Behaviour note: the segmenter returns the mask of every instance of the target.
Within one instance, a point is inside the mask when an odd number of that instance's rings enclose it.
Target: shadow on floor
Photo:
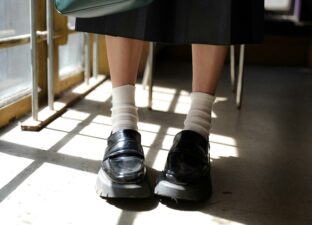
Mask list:
[[[312,218],[310,211],[312,207],[312,172],[311,168],[312,148],[311,136],[312,132],[312,124],[309,118],[312,113],[311,100],[311,74],[300,74],[294,77],[289,71],[279,70],[273,72],[266,68],[247,68],[248,78],[246,85],[244,103],[241,111],[236,110],[233,96],[230,91],[228,78],[222,78],[218,95],[227,99],[215,104],[214,111],[217,117],[213,122],[212,133],[235,140],[235,147],[237,156],[221,156],[212,160],[212,170],[213,192],[211,199],[199,203],[177,202],[166,199],[160,200],[156,198],[141,200],[108,200],[109,204],[123,210],[119,220],[119,224],[133,224],[137,213],[146,211],[153,216],[153,210],[157,211],[160,204],[165,205],[171,209],[181,211],[194,211],[245,224],[312,224]],[[99,107],[99,103],[85,100],[74,108],[92,115],[71,132],[48,151],[31,148],[6,142],[0,142],[0,153],[36,160],[21,172],[0,190],[0,203],[45,162],[96,174],[100,166],[100,161],[62,154],[57,151],[69,141],[94,119],[96,115],[110,115],[109,106],[109,100]],[[150,147],[155,151],[149,151],[146,158],[150,164],[154,162],[169,127],[182,128],[184,115],[172,113],[179,96],[180,90],[190,91],[190,79],[181,79],[180,75],[190,72],[189,65],[182,66],[164,71],[166,65],[160,65],[160,72],[162,76],[156,77],[155,85],[176,89],[177,93],[173,98],[169,112],[151,111],[140,109],[140,118],[142,122],[152,122],[160,126],[160,130],[157,134],[154,142]],[[155,179],[159,172],[150,168],[151,183],[155,183]]]

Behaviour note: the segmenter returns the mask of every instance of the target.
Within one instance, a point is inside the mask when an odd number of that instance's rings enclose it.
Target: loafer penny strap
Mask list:
[[[192,158],[198,162],[201,162],[206,163],[207,161],[207,154],[201,148],[203,147],[197,146],[185,145],[181,146],[176,146],[176,147],[171,149],[168,156],[173,157],[176,155],[184,155],[184,157]]]
[[[142,147],[137,141],[133,140],[124,140],[120,141],[111,146],[110,147],[106,152],[104,156],[104,160],[108,159],[109,158],[124,156],[135,156],[144,159],[144,153]]]

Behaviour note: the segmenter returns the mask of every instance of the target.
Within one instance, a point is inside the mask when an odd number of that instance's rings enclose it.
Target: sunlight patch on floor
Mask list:
[[[79,134],[91,137],[99,138],[103,139],[107,139],[111,132],[111,127],[110,125],[106,125],[95,123],[91,123],[86,125],[79,131]]]
[[[154,212],[153,217],[158,219],[151,219],[149,213],[139,213],[136,217],[133,224],[142,224],[155,225],[172,223],[182,225],[188,225],[192,224],[201,225],[215,224],[216,225],[244,225],[244,224],[225,219],[204,213],[203,212],[174,210],[168,208],[162,205],[158,205],[157,211]]]
[[[167,135],[163,138],[165,139],[163,140],[161,148],[164,150],[165,150],[169,151],[173,143],[174,137],[173,135]]]
[[[211,142],[216,143],[227,145],[235,147],[237,146],[237,142],[234,138],[227,136],[211,133],[209,138]]]
[[[74,130],[76,128],[85,120],[92,114],[89,113],[81,112],[74,110],[69,109],[62,115],[60,117],[49,124],[48,124],[46,128],[58,131],[70,132]]]
[[[152,166],[151,167],[155,169],[155,170],[162,171],[164,168],[166,161],[168,153],[168,151],[164,149],[160,149],[157,153],[157,156],[153,162],[146,162],[148,163]]]
[[[236,147],[229,146],[221,144],[211,143],[210,155],[212,159],[218,159],[222,157],[238,157],[238,152]]]
[[[63,118],[75,120],[82,121],[86,120],[90,115],[90,113],[82,112],[77,110],[71,109],[67,109],[67,110],[64,114],[63,113],[61,117]]]
[[[86,96],[83,98],[90,101],[93,101],[101,103],[107,102],[111,97],[111,90],[112,90],[111,86],[111,82],[105,82],[105,83],[101,85],[94,90]]]
[[[139,107],[147,107],[148,103],[148,88],[144,89],[142,85],[140,84],[136,84],[136,89],[135,98],[136,106]]]
[[[158,86],[154,86],[153,89],[153,94],[152,107],[154,110],[163,111],[169,111],[172,101],[177,92],[176,89],[160,87]],[[136,94],[135,99],[137,107],[146,107],[148,104],[148,88],[144,89],[142,85],[136,85]]]
[[[175,106],[173,112],[177,114],[182,114],[186,115],[189,110],[191,102],[190,96],[190,92],[189,92],[182,90],[179,93],[179,95]]]
[[[72,156],[80,157],[86,159],[97,160],[101,160],[103,156],[105,148],[106,148],[107,144],[106,140],[82,135],[75,135],[75,136],[71,138],[68,142],[57,151],[61,153]]]
[[[143,122],[139,122],[138,125],[139,130],[142,131],[150,132],[154,133],[158,133],[161,127],[161,126],[156,124]]]
[[[237,143],[235,139],[231,137],[221,135],[213,134],[214,133],[210,134],[210,147],[211,145],[210,154],[212,159],[217,159],[221,157],[239,157]]]
[[[215,102],[216,103],[228,101],[228,97],[218,97],[217,95]]]
[[[214,105],[220,103],[221,102],[225,102],[230,100],[226,97],[219,97],[217,95],[214,103]],[[217,117],[218,119],[218,115],[214,112],[216,111],[212,110],[212,118],[216,119]]]
[[[159,99],[153,98],[152,107],[153,111],[154,110],[165,112],[169,112],[170,111],[171,103],[173,99],[173,96],[169,95],[167,95],[167,98],[169,99]],[[166,98],[163,96],[167,94],[165,94],[160,94],[163,95],[162,97]]]
[[[20,126],[16,126],[9,131],[4,134],[0,137],[0,140],[16,144],[35,148],[43,150],[48,150],[52,148],[55,144],[64,138],[67,134],[66,132],[48,129],[44,129],[39,132],[35,132],[23,131],[21,130]]]
[[[182,129],[174,127],[169,127],[167,130],[167,135],[175,136],[173,135],[175,135],[182,130]]]
[[[13,156],[6,154],[0,152],[0,177],[0,189],[4,187],[6,185],[16,176],[28,166],[33,162],[33,160],[25,158],[14,156]]]
[[[102,124],[107,126],[111,126],[111,118],[110,116],[96,115],[92,121],[92,123]]]
[[[45,163],[30,175],[7,199],[2,202],[0,206],[1,216],[0,220],[2,224],[11,225],[16,224],[49,225],[60,224],[64,225],[71,224],[79,225],[86,224],[103,224],[104,219],[106,224],[117,224],[122,210],[107,205],[103,208],[105,201],[98,197],[95,193],[94,187],[96,178],[96,174],[76,170],[47,163]]]
[[[77,120],[69,119],[70,118],[59,117],[59,118],[48,125],[47,126],[48,129],[56,130],[59,131],[70,132],[77,128],[81,121]]]
[[[142,131],[140,131],[141,135],[141,142],[142,146],[148,146],[148,147],[154,144],[155,140],[156,142],[157,140],[156,141],[157,133]]]

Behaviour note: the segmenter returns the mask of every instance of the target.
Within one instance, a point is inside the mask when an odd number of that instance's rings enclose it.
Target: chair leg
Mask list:
[[[236,46],[232,45],[230,47],[230,68],[231,84],[231,88],[234,93],[235,91],[235,47]]]
[[[149,52],[145,68],[142,85],[145,90],[147,87],[148,86],[148,107],[151,111],[152,110],[153,84],[153,80],[154,62],[154,45],[156,45],[152,42],[150,42],[149,47]]]
[[[244,67],[245,49],[245,45],[243,44],[241,45],[240,46],[240,50],[239,63],[239,67],[237,83],[236,98],[236,104],[238,109],[240,109],[242,104],[243,91],[244,77]]]

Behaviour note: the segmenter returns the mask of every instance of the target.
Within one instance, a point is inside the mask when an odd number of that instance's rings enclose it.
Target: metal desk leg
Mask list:
[[[245,50],[245,46],[243,43],[241,46],[240,44],[240,48],[239,65],[238,78],[237,83],[236,100],[236,104],[238,109],[240,109],[242,104],[242,95],[243,91],[244,73],[244,64]]]
[[[50,110],[54,110],[54,42],[53,38],[54,34],[53,15],[54,6],[52,1],[48,0],[46,1],[47,7],[47,27],[48,35],[47,33],[48,53],[48,103]]]
[[[30,12],[31,32],[31,62],[32,82],[32,116],[33,120],[37,121],[38,119],[38,72],[37,67],[38,63],[37,56],[37,9],[37,0],[30,0]]]
[[[230,69],[231,81],[231,88],[234,93],[235,91],[235,47],[236,46],[232,45],[230,47],[230,67],[231,71]]]
[[[98,77],[98,59],[99,61],[98,57],[99,53],[98,55],[99,38],[99,35],[98,34],[94,34],[93,47],[93,76],[96,80]]]
[[[154,43],[152,42],[150,42],[149,47],[149,53],[146,64],[144,73],[142,85],[145,90],[148,85],[149,90],[148,97],[148,107],[151,111],[152,109],[152,103],[153,85],[153,79],[154,61]]]
[[[90,48],[91,50],[90,41],[90,34],[86,33],[84,34],[85,40],[85,67],[84,65],[85,72],[84,77],[85,75],[85,81],[87,85],[89,85],[90,75]]]

